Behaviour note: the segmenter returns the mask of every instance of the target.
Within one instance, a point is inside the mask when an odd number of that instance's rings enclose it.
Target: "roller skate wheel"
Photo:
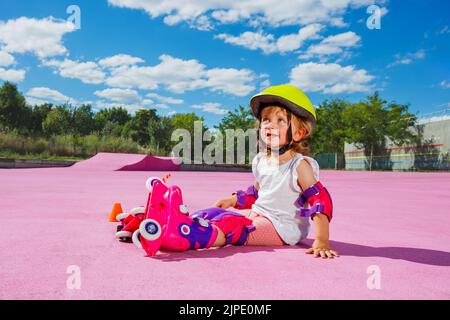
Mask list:
[[[180,230],[182,234],[186,236],[190,234],[190,229],[189,225],[184,224],[184,225],[181,226]]]
[[[130,214],[134,216],[135,215],[140,214],[144,214],[145,212],[145,207],[136,207],[132,209],[131,208]]]
[[[148,178],[145,185],[149,192],[151,192],[153,188],[153,185],[155,181],[160,181],[162,184],[163,182],[160,178],[156,177],[151,177],[149,178]]]
[[[117,232],[115,236],[117,236],[115,237],[119,239],[122,238],[131,238],[132,234],[130,231],[121,231]]]
[[[141,222],[139,230],[141,235],[144,239],[152,241],[157,240],[161,235],[161,227],[159,223],[156,220],[152,219],[147,219]]]
[[[137,230],[133,233],[132,237],[132,241],[135,245],[137,247],[141,249],[142,249],[142,245],[140,241],[140,232],[141,231]]]
[[[188,215],[189,211],[188,213],[188,209],[186,205],[182,204],[179,208],[181,213]]]
[[[116,217],[116,220],[119,221],[123,220],[124,219],[130,215],[130,213],[120,213],[122,214],[118,214]]]

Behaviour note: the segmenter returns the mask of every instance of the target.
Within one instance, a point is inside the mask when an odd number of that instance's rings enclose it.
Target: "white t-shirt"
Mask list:
[[[267,217],[273,224],[278,233],[284,242],[290,245],[294,245],[307,237],[310,226],[309,217],[300,217],[296,212],[300,209],[296,201],[302,192],[297,180],[298,176],[296,170],[301,160],[305,159],[311,165],[315,179],[319,182],[319,164],[312,158],[298,153],[289,161],[281,165],[277,165],[269,164],[266,154],[260,152],[254,158],[252,162],[252,170],[256,180],[259,184],[258,198],[252,206],[252,211]]]

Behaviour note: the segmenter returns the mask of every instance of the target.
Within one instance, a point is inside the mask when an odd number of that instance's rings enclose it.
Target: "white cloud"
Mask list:
[[[326,64],[309,62],[307,63],[300,64],[291,70],[290,77],[290,83],[306,91],[320,91],[324,93],[330,94],[358,92],[362,92],[370,90],[372,86],[370,82],[375,78],[368,74],[366,70],[362,69],[357,69],[353,66],[346,66],[344,67],[335,63]]]
[[[4,51],[0,51],[0,66],[9,66],[15,63],[15,58],[10,54]]]
[[[256,50],[260,49],[267,54],[276,52],[276,44],[274,43],[275,39],[273,35],[269,34],[265,34],[261,32],[256,32],[246,31],[238,36],[234,36],[227,34],[219,34],[214,37],[222,40],[226,43],[244,47],[252,50]]]
[[[259,85],[259,91],[261,91],[269,87],[270,87],[271,83],[269,79],[269,74],[265,73],[263,73],[259,75],[259,80],[261,81]]]
[[[124,108],[129,111],[132,115],[134,115],[136,111],[143,109],[149,109],[149,108],[143,105],[139,104],[134,104],[120,103],[108,101],[100,100],[94,103],[95,105],[94,109],[99,110],[107,108],[120,108],[118,107]]]
[[[131,66],[122,68],[117,72],[113,70],[105,82],[111,86],[125,88],[136,88],[146,90],[152,90],[156,89],[160,86],[165,86],[167,90],[176,93],[183,93],[187,91],[208,88],[213,91],[220,91],[231,94],[241,96],[245,96],[255,88],[249,82],[253,81],[254,77],[251,71],[246,69],[220,68],[206,70],[206,66],[200,63],[196,59],[186,60],[172,57],[169,55],[161,55],[159,64],[152,66]]]
[[[95,95],[101,98],[109,100],[110,101],[100,100],[96,105],[101,105],[105,107],[117,107],[122,106],[127,109],[131,111],[136,111],[140,109],[157,108],[155,109],[167,110],[171,109],[170,106],[164,103],[154,103],[154,101],[150,99],[142,98],[139,93],[135,90],[130,89],[114,88],[107,88],[109,89],[99,90],[94,92]],[[156,94],[149,94],[145,96],[153,96],[162,97]]]
[[[309,47],[305,54],[301,55],[300,58],[305,59],[309,59],[315,57],[323,58],[323,57],[331,55],[343,55],[344,51],[359,46],[361,38],[358,35],[351,31],[340,33],[340,34],[329,36],[324,39],[319,43]]]
[[[295,50],[301,47],[304,41],[317,39],[321,37],[317,34],[325,27],[320,24],[311,24],[304,27],[299,30],[297,34],[284,35],[278,39],[276,44],[278,49],[278,51],[282,52],[291,51]]]
[[[95,95],[101,98],[107,99],[118,103],[122,103],[131,104],[140,103],[142,102],[142,98],[140,96],[137,91],[129,89],[113,88],[107,88],[109,89],[99,90],[94,92]],[[149,102],[151,101],[146,101]]]
[[[162,96],[156,93],[149,93],[145,95],[151,98],[155,98],[159,101],[163,103],[174,104],[182,104],[184,101],[182,99],[178,99],[170,97]]]
[[[166,110],[171,108],[166,104],[160,103],[161,104],[156,104],[151,107],[154,107],[158,109],[162,109]]]
[[[254,77],[251,71],[247,69],[239,69],[241,70],[230,68],[215,68],[206,71],[206,75],[207,79],[205,86],[209,88],[213,91],[220,91],[225,93],[232,94],[238,96],[245,96],[256,88],[256,87],[248,82],[253,81]]]
[[[5,22],[0,20],[0,43],[3,47],[4,51],[10,52],[25,53],[30,52],[41,58],[52,56],[65,54],[67,50],[61,42],[64,34],[75,30],[75,26],[70,22],[49,17],[41,19],[22,17],[15,19],[12,19]]]
[[[266,79],[267,80],[262,81],[260,85],[260,89],[261,91],[269,87],[270,87],[270,84],[271,86],[270,80]]]
[[[41,65],[54,68],[54,72],[66,78],[78,79],[85,83],[94,84],[104,83],[114,88],[131,89],[154,90],[162,86],[170,92],[181,93],[193,90],[206,89],[239,96],[245,96],[255,89],[252,83],[255,77],[252,71],[247,69],[221,68],[213,68],[209,69],[195,59],[185,60],[164,54],[159,57],[160,63],[152,66],[136,65],[144,60],[127,55],[118,55],[102,59],[98,63],[93,61],[81,62],[68,59],[62,60],[43,60]],[[159,100],[164,103],[179,104],[184,101],[160,96]]]
[[[299,29],[298,33],[284,35],[277,39],[271,34],[265,34],[261,31],[255,32],[248,31],[243,33],[238,36],[234,36],[222,33],[215,36],[215,38],[221,39],[228,43],[235,45],[244,47],[253,50],[261,50],[266,54],[278,52],[282,53],[296,50],[301,47],[304,41],[319,38],[318,33],[324,27],[319,24],[312,24]]]
[[[120,72],[113,72],[106,82],[111,86],[124,87],[133,87],[141,89],[146,89],[150,90],[157,89],[159,85],[163,84],[169,87],[172,92],[183,92],[186,90],[193,90],[201,87],[199,78],[204,71],[205,66],[196,60],[184,60],[172,57],[168,55],[162,55],[159,57],[161,62],[154,66],[131,66],[120,70]]]
[[[331,19],[330,20],[330,25],[336,27],[341,28],[348,27],[348,25],[343,19],[343,17],[336,17]]]
[[[214,29],[214,26],[210,19],[206,16],[201,16],[197,18],[189,24],[191,28],[197,29],[203,31],[209,31]]]
[[[48,103],[49,103],[49,101],[42,99],[26,96],[25,95],[26,103],[27,105],[32,106],[37,106],[42,105]]]
[[[144,60],[140,58],[131,56],[126,54],[119,54],[117,55],[116,55],[99,60],[98,64],[103,67],[110,68],[115,68],[125,66],[133,65],[139,63],[144,62]]]
[[[0,80],[15,82],[20,82],[24,80],[25,76],[25,70],[8,69],[0,68]]]
[[[55,73],[60,73],[58,74],[65,78],[80,79],[83,83],[92,84],[98,84],[103,83],[105,78],[105,74],[96,63],[91,61],[85,62],[81,62],[75,61],[68,59],[62,61],[53,59],[54,60],[44,60],[42,63],[43,65],[55,68]]]
[[[206,102],[208,103],[205,103],[197,105],[192,105],[191,107],[195,109],[199,109],[205,112],[210,113],[221,115],[227,114],[228,110],[220,108],[219,109],[220,105],[219,103]]]
[[[448,25],[445,25],[439,32],[439,34],[445,34],[450,33],[450,29]]]
[[[445,80],[444,80],[440,82],[440,86],[445,89],[450,89],[450,82],[449,82]]]
[[[75,104],[76,103],[75,99],[69,97],[56,90],[45,87],[34,87],[29,90],[26,94],[26,99],[29,104],[33,105],[37,104],[50,103],[58,103],[62,104],[67,103]]]
[[[247,22],[253,25],[266,24],[272,26],[297,25],[305,25],[317,22],[329,23],[335,26],[340,26],[344,24],[342,18],[349,9],[373,4],[374,0],[322,0],[318,1],[308,0],[242,0],[238,1],[222,0],[207,1],[201,0],[180,1],[150,0],[107,0],[110,5],[126,8],[144,10],[152,19],[163,16],[165,24],[174,25],[183,22],[195,27],[196,23],[203,27],[207,18],[209,31],[215,23],[238,23]],[[203,20],[203,23],[198,23],[198,20]]]
[[[399,54],[396,54],[396,60],[392,63],[387,66],[388,68],[399,65],[407,65],[412,63],[418,60],[424,59],[426,54],[424,49],[421,49],[416,52],[412,53],[407,53],[403,55]]]

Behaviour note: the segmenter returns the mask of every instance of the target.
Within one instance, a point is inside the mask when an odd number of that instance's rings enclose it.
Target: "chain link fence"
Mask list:
[[[350,170],[379,171],[450,171],[450,153],[443,150],[443,144],[431,144],[423,146],[413,146],[394,148],[386,148],[385,154],[367,154],[362,150],[358,150],[341,153],[323,153],[315,155],[315,158],[318,162],[321,169]]]

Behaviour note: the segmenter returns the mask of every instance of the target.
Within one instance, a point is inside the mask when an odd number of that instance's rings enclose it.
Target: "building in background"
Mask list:
[[[354,144],[345,143],[344,152],[344,161],[346,170],[390,170],[395,171],[450,170],[450,114],[446,114],[442,116],[436,116],[420,119],[417,128],[413,129],[419,136],[418,144],[399,146],[393,144],[388,138],[387,145],[382,154],[372,154],[356,147]],[[447,108],[446,113],[450,110]]]

